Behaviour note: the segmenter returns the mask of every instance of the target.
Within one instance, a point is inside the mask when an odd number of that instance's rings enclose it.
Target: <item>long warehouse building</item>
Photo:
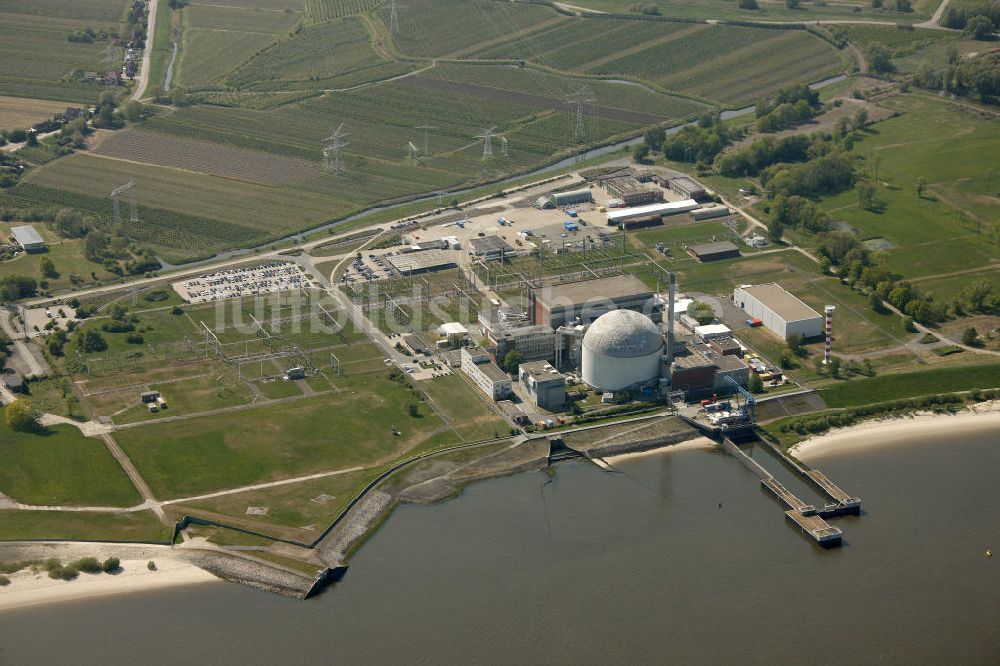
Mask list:
[[[823,335],[823,317],[810,307],[776,283],[757,285],[743,285],[735,289],[733,295],[734,303],[742,309],[752,318],[759,319],[764,326],[786,340],[793,335],[798,334],[808,339]]]

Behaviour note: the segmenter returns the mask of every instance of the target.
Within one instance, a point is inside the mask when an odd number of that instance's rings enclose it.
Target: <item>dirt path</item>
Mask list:
[[[942,30],[954,30],[940,25],[940,21],[950,1],[951,0],[942,0],[942,1],[934,13],[928,21],[920,23],[914,24],[914,27]]]
[[[150,507],[164,525],[170,523],[152,493],[148,485],[133,464],[127,454],[123,451],[110,433],[105,433],[101,436],[109,451],[118,462],[142,497],[148,502]]]
[[[981,266],[952,272],[925,276],[909,279],[908,282],[913,283],[917,283],[923,281],[945,278],[974,273],[992,271],[996,269],[996,265],[990,265],[986,266]]]
[[[150,0],[148,5],[147,36],[146,42],[142,57],[139,74],[136,80],[136,87],[130,99],[136,100],[140,99],[145,93],[149,79],[151,64],[151,56],[153,52],[158,4],[159,0]]]
[[[672,42],[689,35],[694,32],[705,29],[705,25],[693,24],[675,32],[660,37],[655,39],[636,44],[627,48],[582,64],[574,69],[585,72],[590,71],[605,64],[609,63],[659,45]]]
[[[363,465],[349,468],[319,473],[271,482],[240,487],[202,495],[163,501],[162,505],[182,504],[246,492],[289,485],[363,470]]]

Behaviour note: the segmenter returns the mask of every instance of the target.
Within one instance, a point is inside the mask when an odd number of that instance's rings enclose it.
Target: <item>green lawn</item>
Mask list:
[[[172,528],[160,523],[152,511],[143,511],[117,514],[78,512],[51,512],[0,510],[0,540],[39,539],[81,539],[103,541],[146,542],[168,542],[172,534]]]
[[[96,438],[86,438],[75,427],[62,425],[49,428],[39,433],[12,432],[6,425],[0,425],[0,492],[22,503],[37,505],[98,506],[133,506],[141,502],[141,498],[121,468],[108,451],[103,441]]]
[[[224,496],[183,505],[173,505],[173,509],[196,515],[215,514],[211,517],[225,517],[227,523],[268,532],[268,528],[289,528],[297,532],[294,537],[304,541],[317,536],[327,525],[363,487],[383,470],[380,466],[359,471],[278,487]],[[245,511],[249,506],[269,508],[267,516],[248,516]],[[312,530],[300,530],[308,526],[314,526]],[[321,498],[326,494],[330,499]]]
[[[427,393],[434,405],[442,414],[446,421],[450,421],[457,434],[465,441],[475,441],[504,435],[509,432],[509,427],[502,419],[489,409],[473,387],[456,374],[452,374],[420,382],[419,387]]]
[[[133,428],[116,433],[119,441],[157,495],[169,499],[359,465],[371,465],[397,457],[424,441],[443,422],[423,403],[419,403],[419,417],[408,416],[406,405],[418,402],[409,389],[386,379],[383,373],[337,377],[337,382],[346,389],[338,394],[305,399],[292,403]],[[393,424],[403,433],[394,437],[389,429]]]
[[[43,223],[30,223],[39,232],[48,244],[48,251],[41,254],[29,254],[23,253],[11,260],[0,262],[0,277],[14,274],[32,277],[39,281],[48,280],[50,290],[69,289],[72,285],[71,276],[80,277],[80,284],[87,284],[95,282],[91,274],[95,273],[98,280],[109,281],[118,277],[104,270],[103,266],[85,259],[82,239],[63,239],[47,229]],[[40,260],[44,257],[52,260],[59,274],[56,278],[43,278],[40,268]],[[9,234],[10,227],[25,223],[22,222],[0,223],[0,233],[5,239]]]
[[[911,397],[977,389],[1000,388],[1000,363],[982,363],[972,366],[943,368],[879,376],[873,378],[853,380],[822,389],[819,393],[829,407],[847,407]]]

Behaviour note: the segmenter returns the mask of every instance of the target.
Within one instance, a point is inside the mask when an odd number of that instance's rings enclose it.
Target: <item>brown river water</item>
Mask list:
[[[344,581],[305,603],[221,582],[22,610],[0,614],[0,665],[47,664],[608,663],[1000,663],[1000,557],[985,558],[987,548],[1000,552],[1000,432],[980,431],[949,442],[925,437],[890,446],[810,458],[810,462],[864,501],[864,516],[832,519],[846,534],[842,548],[823,551],[796,531],[750,473],[729,456],[702,450],[663,451],[618,462],[616,474],[579,462],[563,463],[551,483],[543,473],[524,474],[473,484],[458,498],[435,506],[402,506],[356,555]]]

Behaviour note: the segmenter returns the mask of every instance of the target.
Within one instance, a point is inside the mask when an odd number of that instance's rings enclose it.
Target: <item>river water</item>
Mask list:
[[[552,482],[540,472],[474,483],[457,499],[434,506],[404,506],[356,555],[344,582],[304,603],[221,582],[176,589],[36,608],[0,615],[0,664],[351,663],[553,663],[782,663],[805,661],[816,663],[998,663],[1000,652],[1000,557],[986,559],[986,548],[1000,549],[1000,455],[996,432],[979,432],[955,442],[929,438],[842,455],[834,453],[811,461],[846,489],[864,497],[865,515],[834,520],[846,533],[842,549],[821,550],[786,523],[780,507],[734,459],[706,450],[667,450],[616,463],[620,473],[608,473],[581,462],[561,464]]]

